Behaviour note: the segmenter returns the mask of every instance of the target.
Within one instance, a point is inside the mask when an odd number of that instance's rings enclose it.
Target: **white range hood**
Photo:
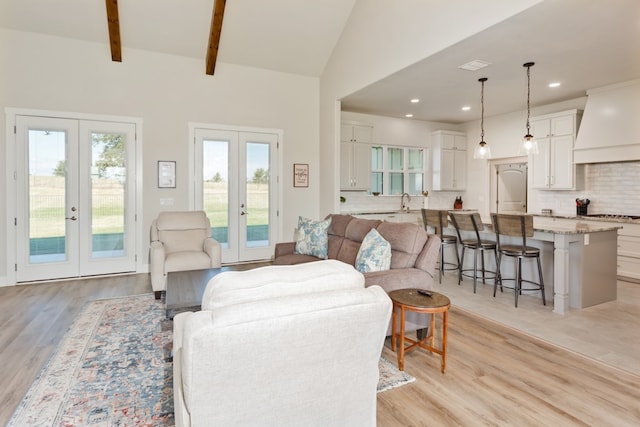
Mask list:
[[[630,161],[640,160],[640,79],[587,91],[588,96],[574,148],[574,160],[576,164]]]

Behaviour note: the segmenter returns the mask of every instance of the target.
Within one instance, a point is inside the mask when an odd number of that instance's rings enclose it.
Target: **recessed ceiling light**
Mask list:
[[[464,106],[460,109],[462,109],[462,111],[468,111],[472,108],[469,106]]]
[[[413,114],[409,113],[410,114],[406,114],[405,117],[410,118],[414,117],[413,116]]]
[[[474,60],[467,63],[458,66],[458,68],[470,71],[475,71],[483,68],[486,67],[491,64],[491,63],[481,60]]]
[[[549,84],[548,87],[553,88],[559,87],[562,84],[559,82],[553,82]]]
[[[409,101],[412,103],[418,103],[421,101],[417,98],[414,98]]]

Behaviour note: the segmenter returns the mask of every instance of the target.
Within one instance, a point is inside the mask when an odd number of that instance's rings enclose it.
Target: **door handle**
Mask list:
[[[242,215],[248,215],[248,212],[242,211],[239,213]]]
[[[65,219],[72,220],[72,221],[76,221],[77,219],[77,217],[75,216],[71,216],[73,217],[65,217]]]

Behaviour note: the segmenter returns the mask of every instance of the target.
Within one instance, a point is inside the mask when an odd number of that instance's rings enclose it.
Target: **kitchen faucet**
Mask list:
[[[401,210],[405,210],[408,212],[410,208],[411,207],[407,204],[405,204],[404,199],[406,195],[407,197],[407,203],[411,202],[411,198],[409,194],[405,192],[405,193],[402,194],[401,199]]]

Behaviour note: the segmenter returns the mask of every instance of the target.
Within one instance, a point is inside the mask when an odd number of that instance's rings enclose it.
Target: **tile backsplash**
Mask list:
[[[590,199],[590,204],[588,210],[588,214],[603,214],[640,215],[640,162],[619,162],[615,163],[585,164],[585,182],[584,189],[579,191],[535,191],[531,196],[536,198],[533,204],[543,208],[549,208],[553,210],[553,214],[562,215],[576,215],[576,209],[575,198]]]

